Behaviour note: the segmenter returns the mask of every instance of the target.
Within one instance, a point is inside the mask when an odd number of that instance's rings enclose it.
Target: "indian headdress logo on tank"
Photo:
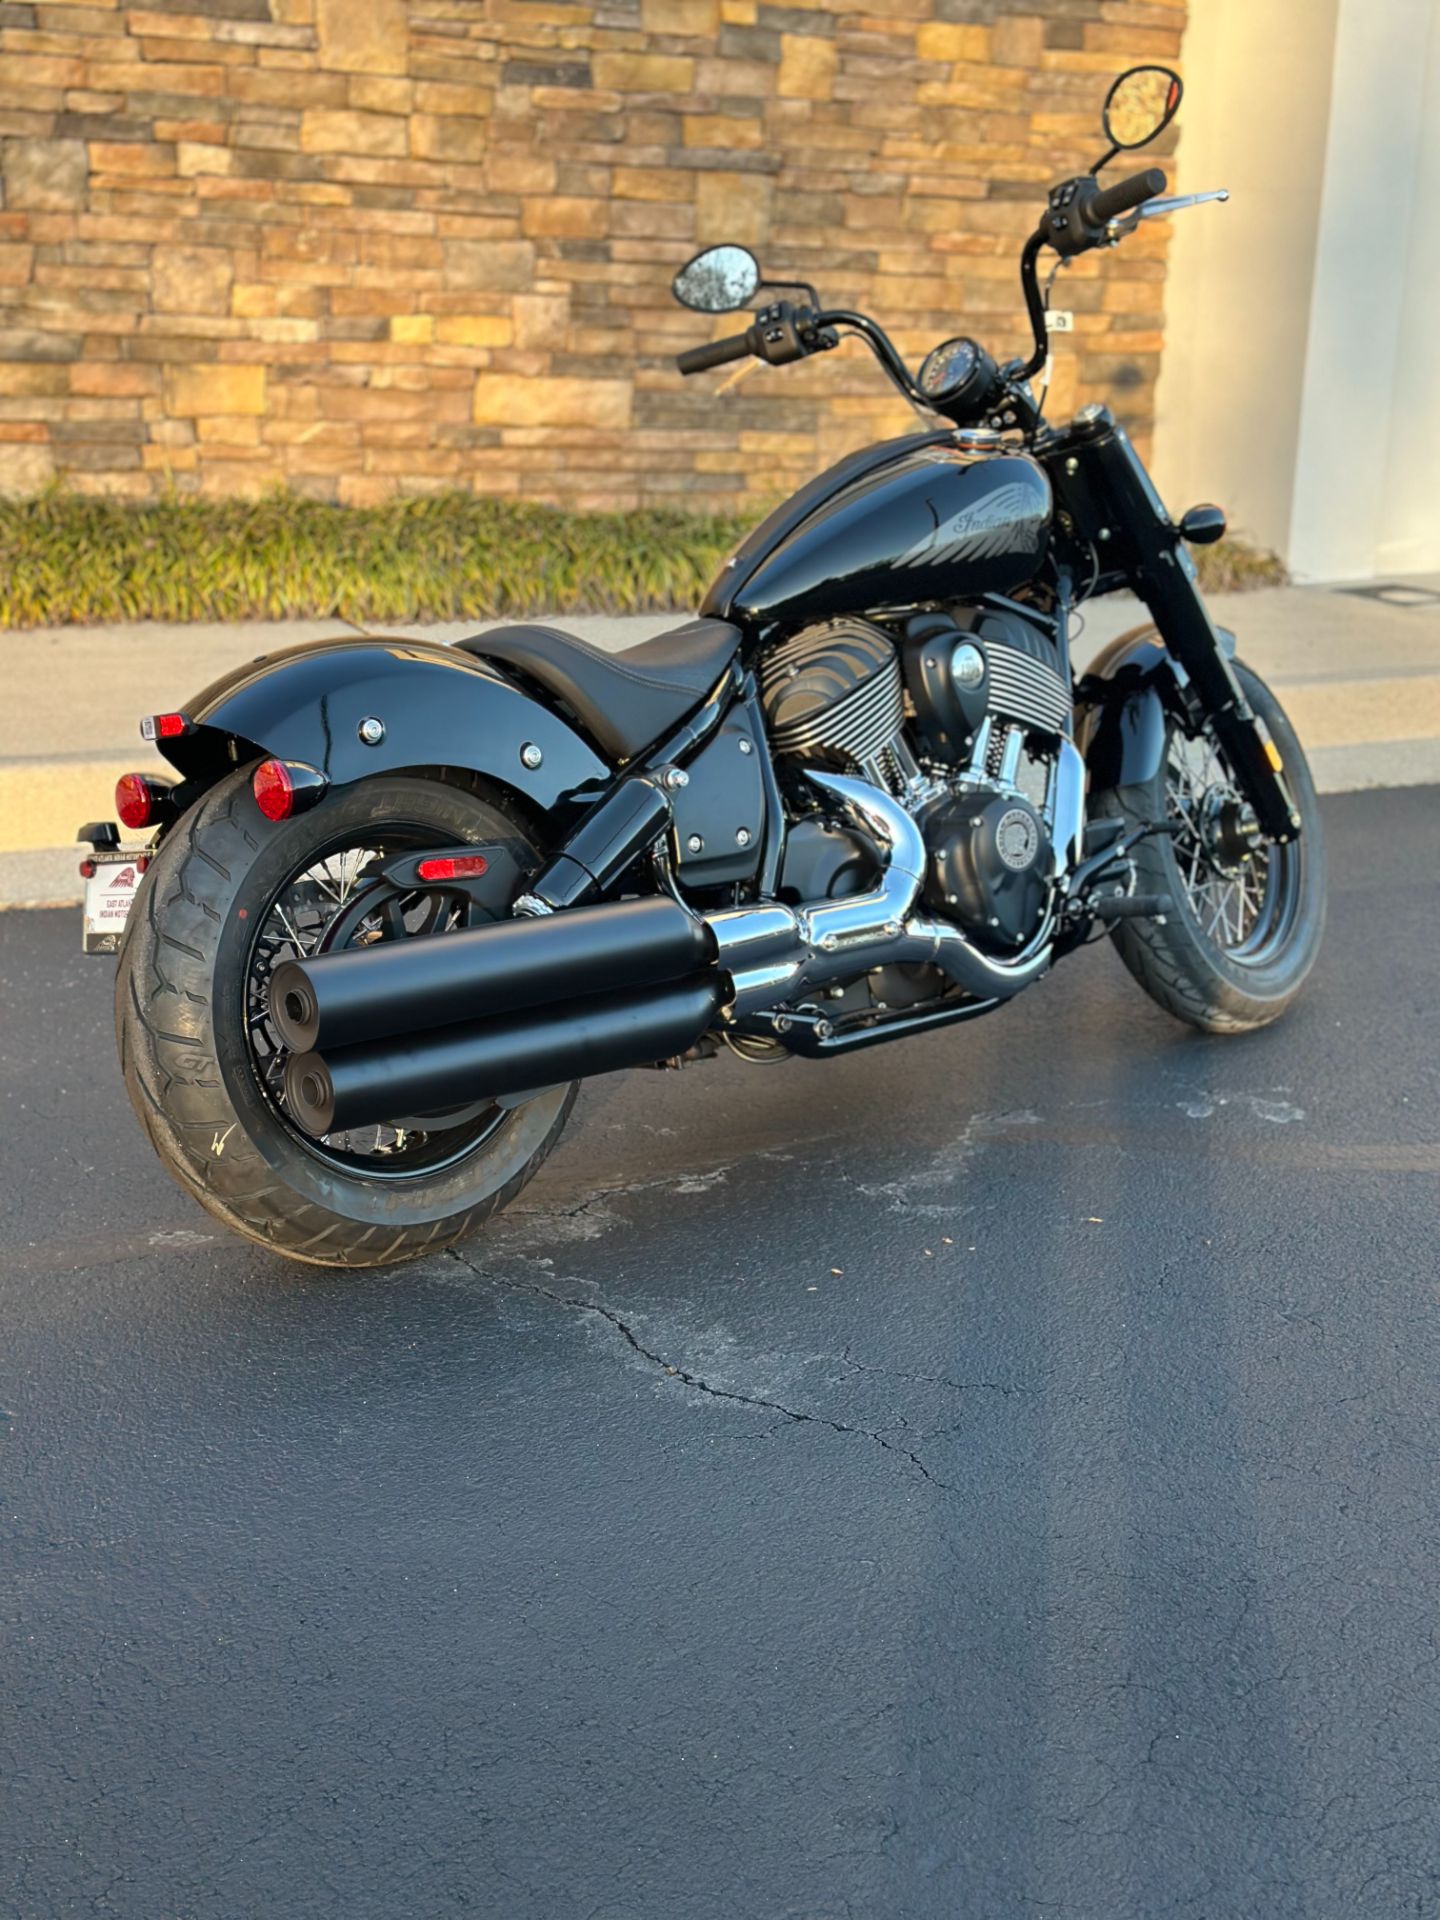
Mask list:
[[[1011,553],[1028,545],[1033,552],[1041,550],[1046,518],[1038,503],[1033,482],[1013,482],[997,488],[960,509],[899,555],[893,563],[896,567],[930,567],[978,561]]]

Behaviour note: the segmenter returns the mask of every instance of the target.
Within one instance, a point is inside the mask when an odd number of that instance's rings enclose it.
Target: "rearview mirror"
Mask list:
[[[696,255],[674,277],[672,288],[675,298],[686,307],[699,312],[718,314],[736,310],[747,306],[761,284],[761,271],[755,256],[744,246],[726,244],[710,248]]]
[[[1107,95],[1103,115],[1104,131],[1114,150],[1129,150],[1145,146],[1167,126],[1177,111],[1183,94],[1183,86],[1179,76],[1169,69],[1156,66],[1139,66],[1126,71],[1116,78]]]

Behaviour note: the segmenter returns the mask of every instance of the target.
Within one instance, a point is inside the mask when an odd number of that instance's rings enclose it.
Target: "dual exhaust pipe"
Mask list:
[[[290,1053],[284,1079],[287,1109],[314,1138],[449,1109],[663,1059],[691,1048],[723,1012],[756,1013],[885,964],[931,964],[975,996],[995,1001],[1016,993],[1049,964],[1048,926],[1016,961],[991,961],[950,925],[915,916],[926,867],[925,843],[910,815],[886,794],[860,780],[811,772],[810,779],[863,829],[882,857],[879,884],[867,893],[793,909],[776,902],[699,917],[668,896],[612,903],[281,963],[271,976],[269,1017]]]
[[[706,925],[672,899],[661,897],[582,908],[429,938],[398,941],[277,966],[270,987],[270,1019],[291,1054],[285,1073],[286,1104],[296,1121],[315,1137],[455,1106],[655,1061],[693,1046],[725,1004],[725,979],[716,968],[717,946]]]

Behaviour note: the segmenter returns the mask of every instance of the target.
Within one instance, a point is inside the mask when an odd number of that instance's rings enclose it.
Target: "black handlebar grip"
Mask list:
[[[1152,167],[1099,191],[1089,198],[1084,208],[1085,218],[1093,225],[1103,226],[1140,206],[1146,201],[1165,192],[1167,177],[1162,169]]]
[[[682,376],[698,373],[734,360],[744,358],[752,352],[751,333],[748,331],[687,350],[676,357],[676,365]]]

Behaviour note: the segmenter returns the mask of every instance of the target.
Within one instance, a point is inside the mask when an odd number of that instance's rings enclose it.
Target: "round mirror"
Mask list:
[[[737,245],[720,245],[701,252],[677,273],[672,284],[672,292],[680,303],[695,311],[718,314],[746,307],[761,283],[761,272],[756,258],[747,248]]]
[[[1156,66],[1139,66],[1122,73],[1114,82],[1107,96],[1103,118],[1104,130],[1113,147],[1124,150],[1142,147],[1155,138],[1172,119],[1180,104],[1183,88],[1179,76],[1169,69]]]

